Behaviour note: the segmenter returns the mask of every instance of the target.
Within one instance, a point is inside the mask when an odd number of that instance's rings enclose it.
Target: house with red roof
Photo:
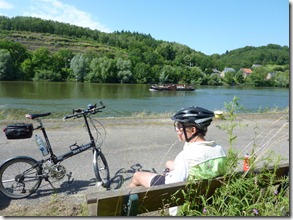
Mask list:
[[[242,71],[244,78],[245,78],[253,72],[250,68],[241,68],[240,70]]]

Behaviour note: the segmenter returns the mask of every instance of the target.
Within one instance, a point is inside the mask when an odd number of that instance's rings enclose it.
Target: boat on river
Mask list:
[[[193,86],[184,84],[154,84],[150,86],[149,90],[152,91],[193,91],[196,89]]]

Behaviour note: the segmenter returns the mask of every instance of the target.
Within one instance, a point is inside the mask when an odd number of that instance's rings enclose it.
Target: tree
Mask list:
[[[118,72],[118,77],[121,83],[126,83],[130,82],[132,75],[131,71],[127,70],[122,70]]]
[[[9,51],[11,57],[12,67],[11,65],[12,70],[10,78],[10,80],[17,80],[22,79],[20,69],[21,71],[21,65],[24,60],[29,58],[30,56],[30,55],[26,47],[23,45],[19,43],[11,41],[3,40],[1,40],[0,43],[0,49],[5,49]]]
[[[149,50],[143,53],[144,60],[143,58],[145,64],[147,64],[151,66],[158,64],[162,64],[163,62],[162,60],[164,59],[156,53],[150,50]]]
[[[100,63],[101,70],[101,74],[102,78],[105,83],[115,83],[119,82],[117,75],[117,72],[116,59],[106,58],[108,57],[103,57],[99,59]]]
[[[178,79],[177,79],[176,83],[179,82],[177,83],[184,84],[190,84],[191,79],[190,72],[190,68],[186,68],[185,66],[181,67],[183,66],[178,66],[176,67],[175,68],[175,73]]]
[[[266,77],[268,72],[266,68],[262,67],[257,67],[259,68],[255,68],[253,72],[247,76],[245,80],[245,84],[258,87],[264,86],[268,86],[272,83],[270,81],[266,80]]]
[[[36,81],[60,81],[61,77],[59,73],[54,73],[53,70],[53,60],[51,52],[45,47],[41,47],[34,51],[34,52],[32,56],[32,64],[34,75],[33,80]]]
[[[164,65],[160,73],[159,74],[159,82],[163,84],[166,83],[177,83],[179,77],[176,76],[176,73],[175,68],[169,65]]]
[[[224,77],[223,80],[227,85],[235,85],[236,82],[235,77],[235,72],[226,72]]]
[[[237,85],[245,83],[244,82],[244,78],[243,74],[241,70],[240,70],[236,72],[235,75],[234,80],[235,78],[235,82]]]
[[[134,68],[134,70],[133,72],[135,73],[134,78],[135,76],[136,83],[144,84],[150,82],[151,82],[152,77],[150,65],[142,63],[138,63]]]
[[[8,50],[2,49],[0,49],[0,80],[11,80],[15,77],[12,74],[13,66],[12,59],[10,54]]]
[[[204,76],[202,70],[198,67],[194,66],[196,67],[193,67],[189,68],[190,72],[189,74],[190,78],[190,82],[191,84],[195,84],[200,85],[202,82],[202,80]]]
[[[207,75],[208,81],[208,83],[206,84],[214,86],[219,86],[223,84],[222,81],[221,77],[217,74],[212,74],[208,76]]]
[[[156,52],[160,55],[165,59],[168,61],[171,61],[175,59],[175,51],[173,49],[172,45],[170,43],[164,42],[157,47]]]
[[[117,71],[115,59],[111,59],[106,57],[103,57],[99,58],[94,58],[90,63],[90,69],[89,73],[86,78],[86,80],[90,82],[107,83],[117,83]]]
[[[72,69],[75,80],[75,81],[79,82],[83,82],[84,80],[84,79],[89,71],[89,60],[84,54],[78,53],[72,59],[70,63],[70,68]]]
[[[31,59],[27,59],[23,61],[21,65],[21,70],[23,74],[23,80],[32,80],[34,76],[35,72],[34,74],[34,67],[33,63]]]
[[[37,49],[36,49],[33,54],[32,57],[32,62],[34,66],[35,70],[35,71],[42,70],[47,70],[51,69],[52,71],[52,65],[53,61],[51,52],[45,47],[41,47]]]
[[[128,60],[123,60],[122,58],[118,58],[117,61],[117,65],[118,73],[117,74],[118,78],[121,83],[127,83],[131,81],[132,77],[131,67],[131,62]]]
[[[151,74],[152,78],[150,78],[150,83],[156,83],[160,82],[159,77],[159,73],[161,72],[162,68],[162,66],[160,65],[156,65],[149,67],[151,68],[150,72],[151,70]]]
[[[47,69],[39,69],[35,74],[33,78],[34,81],[54,81],[56,82],[61,81],[61,74],[51,71],[53,70]]]
[[[60,80],[62,81],[66,81],[71,71],[70,66],[70,62],[74,55],[73,56],[73,52],[67,49],[61,49],[53,54],[52,58],[53,62],[52,65],[52,69],[54,73],[58,73],[60,76]]]
[[[290,83],[289,70],[288,70],[284,72],[277,72],[275,76],[272,78],[274,86],[279,87],[289,87]]]
[[[140,48],[135,48],[131,50],[130,50],[128,54],[129,58],[129,59],[133,65],[136,65],[137,63],[141,63],[143,59],[143,57],[142,52]]]
[[[95,58],[90,62],[89,69],[90,69],[88,74],[87,75],[85,80],[89,82],[102,83],[103,81],[101,74],[101,70],[100,65],[99,58]]]

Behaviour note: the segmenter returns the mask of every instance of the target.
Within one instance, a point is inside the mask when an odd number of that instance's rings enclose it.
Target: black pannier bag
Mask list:
[[[33,125],[31,124],[22,123],[18,123],[16,124],[11,124],[9,125],[5,128],[2,130],[4,131],[7,138],[8,139],[22,139],[31,138],[31,137],[33,133]]]

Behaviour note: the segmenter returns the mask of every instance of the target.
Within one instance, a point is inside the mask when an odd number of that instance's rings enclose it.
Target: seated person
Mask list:
[[[166,170],[169,171],[162,175],[155,173],[137,171],[134,175],[129,186],[130,187],[142,186],[147,187],[178,182],[185,181],[189,178],[198,179],[206,179],[221,175],[223,174],[224,168],[224,163],[226,156],[222,147],[213,141],[207,141],[205,137],[207,130],[213,119],[214,113],[204,108],[192,106],[193,107],[187,107],[180,110],[173,116],[171,118],[174,122],[174,127],[180,141],[185,142],[183,149],[176,157],[175,160],[170,160],[166,162]],[[170,209],[170,214],[173,215],[177,213],[177,208]]]

